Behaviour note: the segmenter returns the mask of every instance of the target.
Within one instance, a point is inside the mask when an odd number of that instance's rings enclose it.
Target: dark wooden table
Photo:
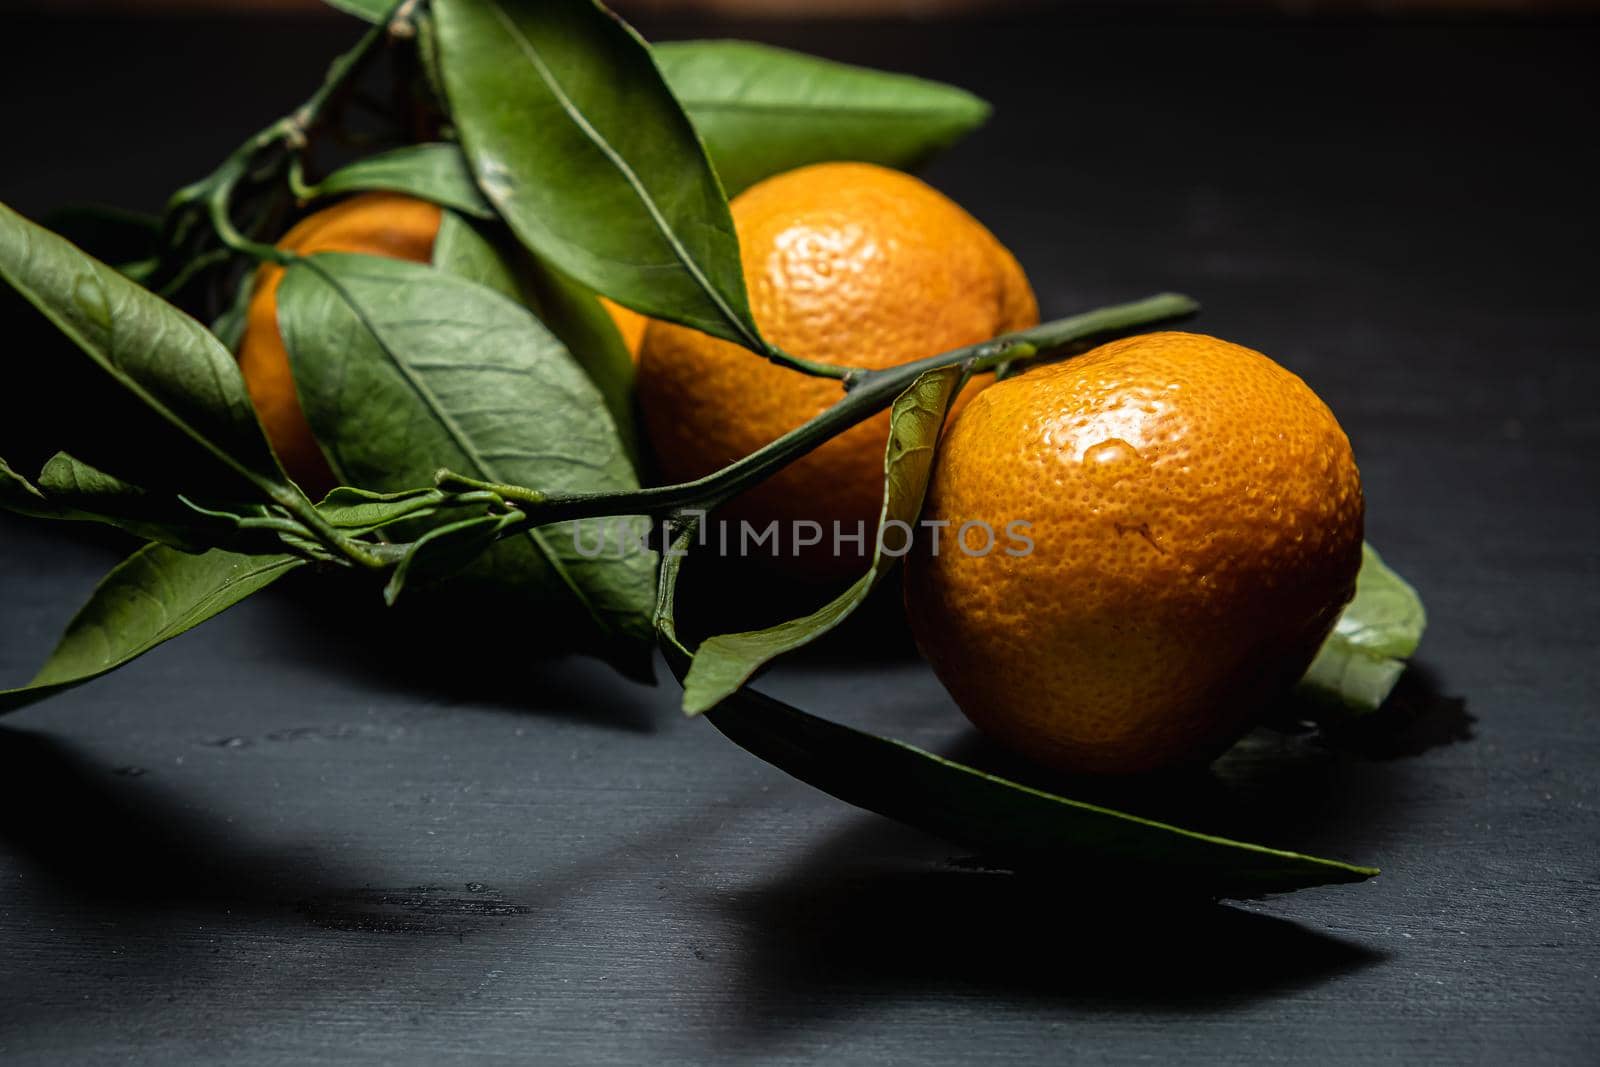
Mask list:
[[[930,173],[1016,249],[1053,314],[1173,287],[1205,301],[1200,328],[1261,348],[1310,380],[1354,437],[1369,497],[1371,538],[1424,593],[1434,622],[1389,731],[1338,740],[1259,734],[1224,761],[1195,815],[1269,841],[1383,866],[1378,880],[1241,905],[1092,901],[1068,888],[950,866],[953,849],[812,792],[674,713],[675,686],[635,687],[584,661],[477,666],[421,655],[376,613],[339,608],[305,582],[250,603],[111,676],[0,723],[0,1057],[9,1063],[68,1060],[699,1062],[714,1058],[941,1063],[1083,1060],[1593,1063],[1600,1041],[1596,931],[1600,574],[1595,33],[1586,25],[1074,22],[1018,17],[1004,24],[663,26],[671,34],[737,33],[960,82],[997,103],[995,122]],[[6,102],[0,197],[31,213],[85,197],[148,209],[302,94],[350,32],[346,22],[52,22],[0,17],[0,99]],[[800,705],[946,751],[970,746],[968,728],[903,642],[876,642],[859,626],[764,683]],[[121,544],[0,518],[0,680],[24,680]],[[10,389],[28,359],[1,344]]]

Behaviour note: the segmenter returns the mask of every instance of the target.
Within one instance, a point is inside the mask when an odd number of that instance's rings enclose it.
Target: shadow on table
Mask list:
[[[563,653],[549,626],[570,621],[568,616],[545,620],[491,601],[443,606],[423,596],[404,597],[396,608],[385,607],[378,582],[340,573],[314,573],[309,567],[284,579],[249,602],[251,651],[298,667],[309,664],[354,679],[376,691],[420,695],[441,703],[473,703],[496,709],[569,720],[636,733],[651,733],[659,719],[657,706],[672,707],[675,700],[629,682],[599,660]],[[137,548],[140,543],[114,529],[89,523],[37,523],[0,511],[0,524],[22,530],[20,557],[26,561],[29,540],[72,543],[93,568],[108,569]],[[0,684],[24,685],[27,674],[5,679]],[[647,647],[640,654],[640,667],[651,662]],[[87,596],[91,579],[84,575],[82,595]],[[115,674],[96,685],[117,685]]]
[[[343,882],[324,858],[247,847],[234,829],[136,780],[144,773],[132,767],[119,774],[78,754],[71,746],[52,737],[0,726],[0,842],[29,861],[50,884],[55,895],[101,905],[164,909],[211,901],[234,907],[274,903],[330,877]]]
[[[362,877],[342,869],[335,858],[306,847],[291,852],[250,844],[235,828],[164,791],[132,767],[117,773],[53,737],[0,727],[0,850],[20,875],[6,897],[35,923],[47,923],[46,954],[38,948],[0,955],[0,988],[28,992],[8,997],[8,1024],[14,1034],[35,1027],[57,1034],[77,1018],[104,1010],[86,999],[89,979],[107,983],[94,995],[110,1001],[173,999],[172,989],[194,990],[238,981],[236,954],[262,936],[263,922],[290,912],[289,901],[334,885],[361,885]],[[265,983],[276,981],[269,969],[251,973]]]
[[[0,955],[0,991],[5,991],[5,1030],[65,1027],[80,1015],[105,1015],[115,1004],[160,1016],[168,1003],[265,1003],[285,1017],[324,1009],[330,997],[366,997],[416,966],[482,936],[503,946],[508,923],[522,939],[540,936],[552,908],[633,859],[632,843],[597,849],[573,863],[544,870],[528,884],[500,887],[473,881],[443,885],[385,882],[385,871],[353,866],[337,852],[301,841],[289,849],[261,845],[242,827],[184,802],[141,774],[119,773],[49,736],[0,726],[0,851],[15,879],[1,896],[36,933],[37,943]],[[715,826],[687,815],[663,833],[687,847]],[[432,978],[448,986],[449,972]]]
[[[272,591],[273,608],[282,618],[262,634],[263,642],[277,654],[302,662],[325,663],[373,688],[575,721],[639,733],[653,733],[662,714],[677,714],[677,685],[668,677],[655,692],[632,683],[599,660],[564,651],[562,628],[571,626],[570,613],[533,611],[479,586],[457,597],[424,592],[403,597],[394,608],[385,607],[376,588],[313,573],[293,575]],[[679,600],[680,632],[708,634],[754,628],[808,613],[834,595],[828,587],[783,581],[736,561],[713,561],[699,565],[699,579]],[[886,583],[846,623],[807,650],[796,668],[869,669],[877,663],[915,661],[917,654],[902,617],[897,583]]]
[[[885,822],[861,820],[796,862],[787,875],[721,904],[742,935],[729,988],[729,1011],[744,1034],[776,1031],[817,1018],[863,1010],[873,997],[894,996],[923,999],[982,996],[1111,1010],[1220,1011],[1317,983],[1382,961],[1383,954],[1278,918],[1207,901],[1094,895],[1091,879],[1077,886],[1059,880],[931,864],[921,836]]]
[[[815,1017],[860,1010],[866,996],[948,997],[987,994],[1113,1010],[1219,1011],[1299,989],[1381,962],[1384,954],[1285,920],[1209,901],[1173,897],[1157,884],[1145,890],[1110,889],[1087,867],[1080,878],[1010,871],[979,858],[950,862],[951,846],[883,820],[861,818],[793,863],[780,877],[720,904],[743,935],[729,1006],[745,1033],[763,1033]],[[1208,770],[1131,781],[1075,779],[1042,771],[973,732],[943,755],[1037,787],[1200,831],[1357,862],[1381,861],[1382,856],[1348,855],[1352,827],[1377,827],[1416,785],[1417,769],[1397,758],[1470,738],[1472,720],[1461,700],[1442,696],[1431,674],[1414,667],[1379,720],[1339,731],[1256,730]]]
[[[552,620],[491,597],[453,600],[419,594],[387,608],[375,587],[360,586],[349,579],[297,574],[274,591],[273,609],[282,619],[262,636],[274,653],[300,662],[329,664],[329,669],[373,689],[573,721],[636,733],[654,732],[660,706],[675,703],[630,680],[600,660],[566,651],[548,625],[570,620],[565,616]],[[642,646],[636,668],[647,671],[651,658],[649,646]]]
[[[1066,776],[1043,769],[973,731],[942,755],[1023,784],[1199,831],[1301,851],[1340,850],[1350,828],[1371,825],[1391,809],[1416,774],[1405,759],[1472,738],[1472,719],[1462,699],[1442,696],[1429,672],[1412,666],[1388,705],[1366,720],[1332,728],[1260,728],[1247,735],[1210,766],[1162,775],[1112,779]],[[1335,856],[1361,863],[1363,857]]]
[[[71,901],[85,912],[113,919],[126,936],[132,929],[187,928],[207,916],[240,920],[270,916],[278,923],[292,913],[313,926],[345,930],[461,934],[463,920],[529,913],[531,906],[507,902],[492,887],[373,886],[372,872],[349,869],[332,855],[301,844],[291,851],[253,846],[240,827],[215,819],[146,782],[137,767],[116,771],[78,755],[71,747],[49,736],[0,727],[0,845],[31,866],[30,890],[58,901]],[[182,953],[183,941],[123,936],[123,944],[140,941],[160,953]]]
[[[1371,759],[1385,760],[1411,758],[1436,748],[1472,740],[1474,719],[1463,698],[1446,695],[1442,690],[1440,679],[1424,663],[1411,663],[1407,668],[1384,706],[1376,713],[1325,726],[1318,731],[1318,744]]]
[[[830,584],[791,579],[753,560],[690,552],[679,581],[676,614],[678,632],[687,639],[701,640],[708,636],[757,629],[809,615],[830,601],[854,580],[853,576]],[[813,643],[781,660],[784,664],[801,668],[869,668],[877,664],[917,660],[918,654],[905,619],[899,570],[897,566],[848,618]]]

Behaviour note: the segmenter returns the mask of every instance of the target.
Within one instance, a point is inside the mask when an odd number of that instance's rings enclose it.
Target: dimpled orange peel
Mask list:
[[[913,176],[866,163],[825,163],[798,169],[760,182],[733,199],[732,209],[753,316],[766,338],[793,356],[876,370],[981,341],[1037,323],[1037,304],[1019,264],[979,222],[951,200]],[[740,347],[674,324],[650,321],[640,350],[638,396],[648,434],[665,477],[676,482],[705,476],[754,451],[824,410],[842,395],[839,382],[783,369]],[[847,535],[863,528],[869,546],[883,495],[883,464],[889,417],[886,411],[839,435],[734,501],[726,514],[760,528],[776,519],[785,541],[798,520],[818,522],[826,533],[821,543],[795,557],[785,548],[778,562],[795,573],[827,578],[858,574],[865,562],[864,551],[847,542],[835,553],[833,523]]]
[[[1302,674],[1353,592],[1362,552],[1363,497],[1350,443],[1331,412],[1302,380],[1256,351],[1204,335],[1166,331],[1115,341],[1076,358],[1028,371],[979,393],[944,433],[923,519],[951,524],[937,554],[925,535],[907,560],[905,600],[917,643],[961,709],[978,727],[1027,758],[1073,773],[1121,774],[1200,764],[1215,758]],[[1000,532],[1017,519],[1027,523],[1030,552],[1002,537],[988,554],[969,553],[950,541],[965,523],[982,523]],[[973,526],[965,540],[975,550],[983,548],[982,527]]]

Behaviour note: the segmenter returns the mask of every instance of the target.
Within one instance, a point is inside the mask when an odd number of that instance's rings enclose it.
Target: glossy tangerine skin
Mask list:
[[[1008,556],[1003,532],[996,550],[979,558],[945,546],[936,556],[925,536],[907,561],[905,603],[918,644],[960,707],[978,727],[1023,755],[1071,773],[1124,774],[1208,762],[1234,741],[1304,671],[1352,593],[1360,565],[1364,508],[1359,476],[1349,442],[1330,410],[1298,377],[1251,349],[1196,334],[1169,332],[1132,337],[1000,383],[979,394],[945,432],[923,518],[954,524],[981,520],[1001,532],[1012,519],[1031,521],[1032,554]],[[983,544],[975,527],[968,543]]]
[[[867,163],[827,163],[797,169],[756,184],[731,203],[753,315],[765,337],[795,356],[872,369],[904,363],[1032,325],[1039,319],[1035,298],[1018,263],[981,224],[947,197],[912,176]],[[737,346],[673,324],[651,321],[640,352],[638,395],[644,422],[665,479],[680,481],[704,476],[765,445],[830,406],[842,395],[839,383],[778,367]],[[839,435],[735,501],[726,514],[758,525],[777,519],[785,531],[797,519],[818,520],[830,533],[818,550],[781,560],[785,568],[810,577],[829,578],[858,574],[866,563],[863,555],[832,553],[831,522],[839,521],[848,533],[863,523],[869,545],[881,504],[888,416],[886,412]]]

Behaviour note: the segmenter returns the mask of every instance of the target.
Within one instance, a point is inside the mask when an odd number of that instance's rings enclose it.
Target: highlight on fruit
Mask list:
[[[183,175],[160,217],[110,216],[56,229],[0,206],[0,316],[38,355],[38,380],[0,398],[0,506],[33,520],[110,525],[132,541],[31,682],[0,692],[0,711],[14,710],[102,676],[292,574],[354,597],[378,597],[421,627],[460,611],[504,611],[534,656],[587,654],[646,684],[661,662],[683,687],[683,708],[781,770],[1015,870],[1086,870],[1175,892],[1246,896],[1370,878],[1375,868],[1293,851],[1294,841],[1237,842],[1094,803],[1108,778],[1134,790],[1176,772],[1199,773],[1250,730],[1290,717],[1324,726],[1380,720],[1426,622],[1418,596],[1364,541],[1365,505],[1353,445],[1313,386],[1246,342],[1207,335],[1195,298],[1164,291],[1161,262],[1149,263],[1149,289],[1096,308],[1032,286],[1023,265],[973,212],[913,173],[987,118],[988,105],[960,88],[732,41],[649,43],[594,0],[413,0],[339,4],[367,19],[325,80],[203,175]],[[1027,772],[966,764],[761,695],[758,673],[871,605],[899,602],[907,632],[953,700],[928,716],[964,716]],[[362,119],[365,148],[347,147],[355,89],[389,109]],[[739,597],[769,612],[756,626],[732,607]]]

